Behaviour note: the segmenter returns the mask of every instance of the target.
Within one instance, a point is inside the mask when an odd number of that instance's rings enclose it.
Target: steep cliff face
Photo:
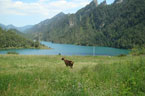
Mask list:
[[[98,0],[93,0],[97,8],[98,4]]]
[[[75,27],[76,22],[74,14],[70,14],[72,15],[69,15],[69,26],[71,29],[74,25]],[[80,19],[81,21],[81,18]]]
[[[93,0],[97,8],[98,5],[98,1],[97,0]]]

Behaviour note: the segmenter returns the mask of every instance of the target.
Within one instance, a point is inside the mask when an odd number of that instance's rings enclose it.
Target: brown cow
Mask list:
[[[65,60],[63,57],[61,60],[64,60],[66,66],[68,67],[68,66],[72,68],[73,68],[73,66],[74,62],[69,60]]]

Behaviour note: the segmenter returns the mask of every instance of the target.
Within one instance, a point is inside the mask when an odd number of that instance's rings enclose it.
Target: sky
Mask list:
[[[67,14],[70,13],[74,13],[78,11],[80,9],[84,7],[92,1],[93,0],[0,0],[0,23],[3,24],[7,25],[12,24],[18,27],[24,26],[27,25],[33,25],[38,23],[46,19],[52,18],[54,16],[61,12],[63,12]],[[114,2],[114,0],[106,0],[108,5]],[[100,3],[104,1],[105,0],[98,0],[98,3]]]

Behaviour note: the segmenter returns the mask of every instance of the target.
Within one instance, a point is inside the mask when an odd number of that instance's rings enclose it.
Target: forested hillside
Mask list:
[[[114,4],[108,5],[107,6],[106,1],[102,2],[99,6],[96,2],[96,0],[95,0],[90,3],[90,4],[83,8],[78,11],[77,13],[73,14],[67,14],[61,13],[51,19],[46,20],[32,27],[31,29],[27,30],[27,33],[31,34],[33,37],[33,39],[38,39],[60,43],[69,43],[83,45],[88,45],[107,46],[119,48],[132,48],[136,46],[144,46],[145,44],[145,0],[115,0]]]
[[[1,27],[0,29],[0,49],[4,49],[15,48],[39,48],[40,46],[39,42],[34,42],[31,40],[29,40],[19,35],[21,34],[23,34],[15,30],[7,30],[9,31],[3,30]]]

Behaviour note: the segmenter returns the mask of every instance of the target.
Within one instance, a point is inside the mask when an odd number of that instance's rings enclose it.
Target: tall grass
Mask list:
[[[60,60],[62,56],[32,56],[10,55],[1,55],[0,58],[0,92],[1,96],[145,96],[145,56],[134,56],[112,57],[104,57],[94,56],[96,57],[88,56],[82,57],[76,56],[66,57],[66,58],[74,61],[74,68],[72,69],[65,67],[65,66],[64,62]]]

